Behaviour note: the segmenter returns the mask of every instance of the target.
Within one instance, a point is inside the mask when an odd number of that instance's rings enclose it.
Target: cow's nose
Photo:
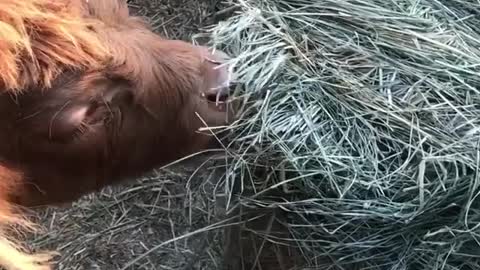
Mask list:
[[[226,102],[229,96],[230,92],[230,88],[232,84],[232,72],[229,65],[226,62],[229,58],[227,54],[223,52],[218,50],[214,51],[209,50],[205,48],[202,48],[202,54],[204,61],[205,67],[205,71],[204,75],[205,83],[204,88],[202,94],[208,100],[217,104]]]

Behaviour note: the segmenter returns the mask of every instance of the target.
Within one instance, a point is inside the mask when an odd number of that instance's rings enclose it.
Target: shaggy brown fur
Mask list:
[[[210,146],[211,137],[196,131],[204,125],[221,125],[225,123],[225,102],[215,103],[214,99],[225,101],[229,70],[217,64],[226,56],[222,53],[211,53],[206,48],[194,46],[181,41],[166,40],[155,35],[141,19],[130,16],[125,1],[114,0],[1,0],[0,5],[0,127],[0,243],[0,265],[8,269],[29,270],[51,269],[44,254],[29,255],[17,248],[19,243],[8,241],[5,228],[10,225],[29,225],[14,205],[33,206],[70,202],[82,195],[129,178],[136,177],[156,167]]]

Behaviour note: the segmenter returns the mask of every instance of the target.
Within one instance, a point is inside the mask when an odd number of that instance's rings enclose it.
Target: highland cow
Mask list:
[[[49,254],[28,254],[18,242],[10,239],[7,228],[12,225],[30,225],[19,211],[21,206],[49,205],[70,202],[85,194],[122,180],[138,176],[156,167],[209,147],[212,137],[197,130],[205,124],[212,126],[225,124],[229,70],[220,63],[227,57],[221,52],[212,53],[207,48],[180,41],[163,39],[151,31],[146,23],[137,17],[130,16],[126,2],[118,0],[1,0],[0,5],[0,127],[0,243],[0,265],[7,269],[30,270],[50,269]]]

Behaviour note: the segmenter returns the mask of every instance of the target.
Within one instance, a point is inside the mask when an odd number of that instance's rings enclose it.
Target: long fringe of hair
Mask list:
[[[81,0],[1,0],[0,5],[0,88],[6,91],[22,91],[30,86],[43,87],[49,87],[56,76],[66,69],[92,68],[101,67],[109,57],[109,50],[101,41],[95,31],[100,24],[99,20],[89,19]]]

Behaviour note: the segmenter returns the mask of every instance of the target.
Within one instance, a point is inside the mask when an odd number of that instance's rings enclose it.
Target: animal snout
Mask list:
[[[225,104],[228,100],[232,83],[232,72],[229,65],[226,63],[229,58],[227,54],[221,51],[212,51],[202,47],[202,56],[204,61],[205,69],[204,78],[205,86],[202,90],[201,95],[216,106],[220,110],[225,110]]]

